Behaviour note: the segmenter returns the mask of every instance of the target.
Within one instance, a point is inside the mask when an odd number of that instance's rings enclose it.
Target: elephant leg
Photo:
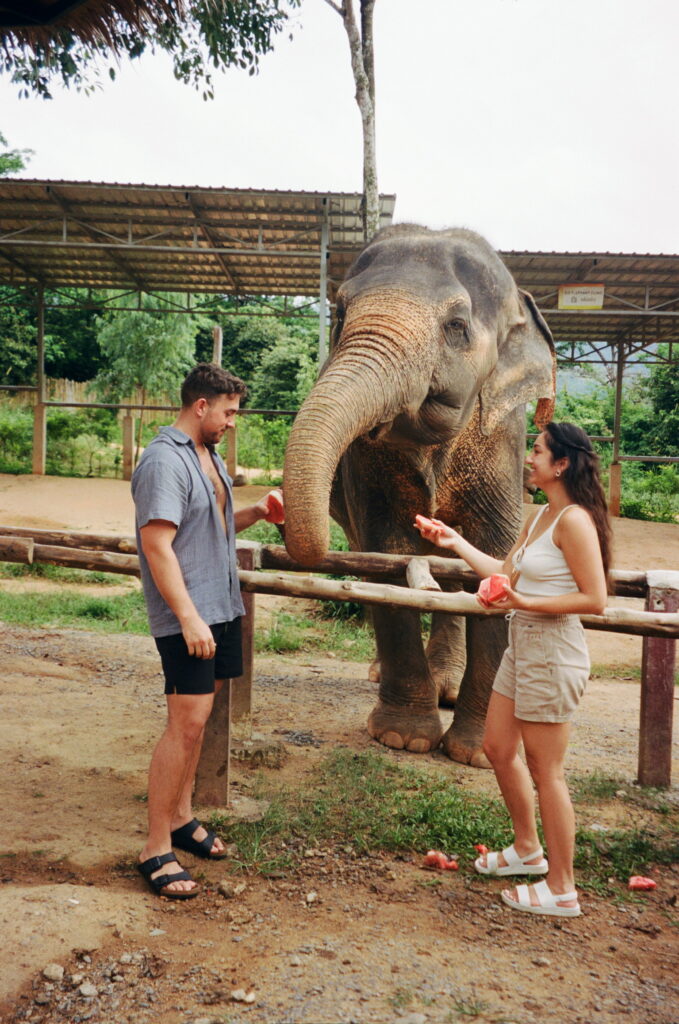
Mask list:
[[[446,753],[452,760],[478,767],[491,767],[483,751],[482,746],[486,712],[494,678],[507,644],[507,621],[503,618],[484,618],[470,615],[467,619],[467,664],[461,685],[453,722],[444,735],[442,745]]]
[[[419,613],[406,609],[394,609],[373,607],[373,616],[380,667],[379,700],[368,719],[368,731],[372,737],[387,746],[397,749],[407,749],[414,752],[426,752],[438,747],[443,730],[438,711],[437,692],[427,664],[422,643]]]
[[[430,671],[437,689],[439,706],[452,707],[456,705],[466,662],[465,621],[463,617],[442,613],[433,613],[432,618],[432,625],[426,653]]]

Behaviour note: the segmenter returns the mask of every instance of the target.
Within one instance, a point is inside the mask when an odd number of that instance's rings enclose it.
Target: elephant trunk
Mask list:
[[[295,420],[286,452],[284,475],[286,514],[286,546],[292,557],[302,565],[313,566],[325,556],[329,545],[328,512],[331,485],[339,460],[352,441],[382,424],[390,423],[397,415],[418,409],[427,394],[435,357],[435,345],[431,342],[436,328],[433,313],[406,293],[394,290],[364,296],[350,307],[340,340],[325,371],[306,400]]]

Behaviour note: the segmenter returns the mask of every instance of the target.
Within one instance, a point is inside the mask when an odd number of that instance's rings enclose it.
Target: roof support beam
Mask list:
[[[328,249],[329,239],[329,229],[327,213],[328,201],[326,197],[323,201],[324,207],[324,213],[321,228],[320,277],[319,300],[319,352],[318,365],[320,369],[326,361],[328,348],[327,337],[328,303],[327,291],[328,287],[328,275],[327,271],[329,255]]]
[[[107,254],[112,262],[134,283],[140,291],[148,290],[144,282],[134,270],[130,267],[129,263],[112,248],[107,248]],[[73,215],[70,204],[61,196],[53,186],[48,185],[45,190],[49,197],[59,208],[66,217]],[[96,230],[80,217],[78,217],[78,223],[88,236],[96,241],[98,234]],[[69,241],[65,241],[60,244],[70,245]]]
[[[185,197],[193,215],[197,225],[200,229],[211,247],[215,250],[219,248],[215,242],[212,232],[204,220],[201,212],[190,192],[186,192]],[[218,263],[232,285],[235,292],[239,294],[243,292],[243,288],[229,267],[221,252],[217,251],[214,254]]]

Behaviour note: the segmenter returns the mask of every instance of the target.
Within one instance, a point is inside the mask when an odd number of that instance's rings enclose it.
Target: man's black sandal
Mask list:
[[[172,846],[195,855],[204,859],[215,860],[225,859],[227,855],[224,850],[213,854],[212,850],[216,837],[215,833],[208,831],[206,837],[201,840],[195,840],[194,834],[198,828],[205,827],[195,818],[190,822],[171,832]]]
[[[171,890],[166,888],[172,883],[179,881],[194,881],[185,869],[173,874],[165,874],[152,877],[153,873],[160,869],[162,865],[176,860],[174,853],[170,852],[159,856],[152,857],[137,865],[139,871],[155,894],[170,899],[184,900],[193,898],[199,894],[201,890],[197,885],[191,890]]]

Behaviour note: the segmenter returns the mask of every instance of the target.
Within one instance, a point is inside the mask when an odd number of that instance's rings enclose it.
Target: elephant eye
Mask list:
[[[341,333],[343,327],[345,316],[345,310],[343,306],[338,303],[335,312],[335,336],[338,337]]]
[[[468,339],[468,325],[467,321],[459,317],[453,317],[444,325],[443,332],[446,340],[452,343],[460,344],[461,339],[465,341]]]

